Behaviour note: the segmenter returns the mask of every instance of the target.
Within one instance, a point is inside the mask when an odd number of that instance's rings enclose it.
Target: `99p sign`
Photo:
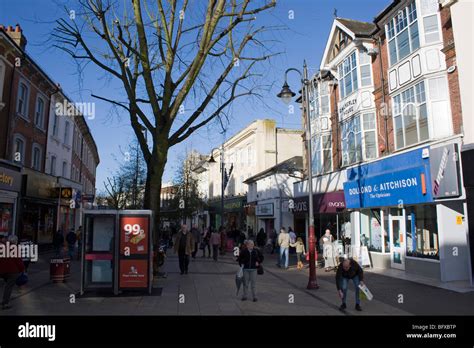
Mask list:
[[[122,216],[120,219],[120,254],[127,256],[145,254],[149,253],[148,252],[149,230],[148,232],[149,221],[148,217]]]

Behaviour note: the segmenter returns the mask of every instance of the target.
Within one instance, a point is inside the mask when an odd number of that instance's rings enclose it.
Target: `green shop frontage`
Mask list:
[[[218,229],[221,225],[225,226],[227,230],[240,229],[244,229],[246,226],[246,219],[245,206],[247,202],[246,196],[241,197],[236,197],[228,198],[224,200],[224,220],[222,224],[221,219],[221,199],[214,200],[209,202],[209,208],[210,224],[213,228]]]

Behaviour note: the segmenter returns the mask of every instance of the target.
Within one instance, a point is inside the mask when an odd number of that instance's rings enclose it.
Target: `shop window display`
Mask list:
[[[408,207],[406,210],[406,234],[407,242],[406,246],[407,250],[407,256],[417,257],[422,258],[439,259],[439,247],[437,225],[436,207],[432,205],[425,205],[423,206]]]
[[[382,252],[383,237],[382,232],[382,226],[381,215],[380,210],[374,209],[369,210],[361,210],[361,234],[360,241],[363,246],[367,246],[370,251],[378,252]]]
[[[9,203],[0,203],[0,235],[8,235],[12,233],[12,229],[13,227],[12,223],[13,219],[13,204]]]

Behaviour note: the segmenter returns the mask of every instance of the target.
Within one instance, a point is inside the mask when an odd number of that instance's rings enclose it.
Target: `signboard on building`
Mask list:
[[[344,210],[346,206],[345,202],[344,193],[343,191],[337,191],[333,192],[329,192],[317,194],[313,194],[313,204],[315,213],[335,213]],[[309,210],[309,205],[308,198],[306,195],[305,197],[294,198],[293,209],[293,213],[307,213]]]
[[[457,144],[451,144],[435,148],[430,148],[430,162],[432,186],[432,193],[434,198],[443,198],[456,197],[460,196],[459,160],[459,156]]]
[[[259,216],[273,216],[274,214],[274,208],[273,203],[266,203],[264,204],[258,204],[256,207],[256,215]]]
[[[21,182],[22,176],[20,172],[17,172],[7,168],[1,167],[0,168],[0,190],[3,190],[19,192],[21,189]]]
[[[379,207],[384,206],[396,206],[432,202],[433,198],[431,192],[429,165],[429,159],[422,156],[423,149],[418,149],[413,151],[375,162],[355,167],[348,170],[347,177],[350,180],[344,183],[344,193],[347,208]]]

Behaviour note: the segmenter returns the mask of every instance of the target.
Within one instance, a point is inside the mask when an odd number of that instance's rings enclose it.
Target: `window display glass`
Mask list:
[[[439,248],[437,224],[436,206],[432,205],[421,205],[423,206],[406,207],[406,235],[407,241],[406,245],[407,251],[407,256],[435,259],[439,259]]]
[[[13,227],[13,211],[14,205],[11,203],[0,203],[0,235],[8,235],[12,233]]]

